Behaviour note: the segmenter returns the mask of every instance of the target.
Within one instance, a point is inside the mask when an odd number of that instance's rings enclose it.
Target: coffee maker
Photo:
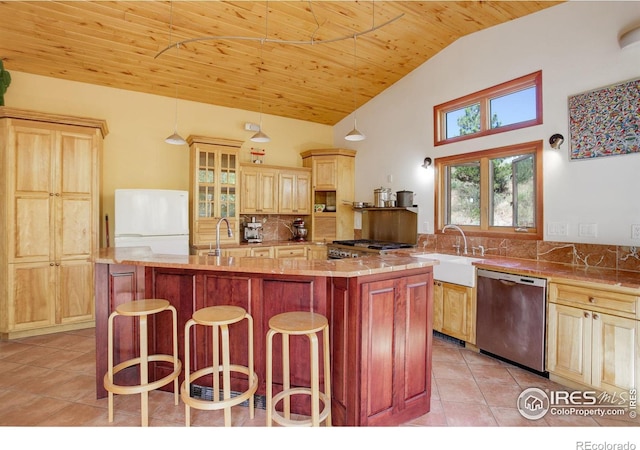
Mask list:
[[[308,231],[305,227],[305,223],[303,219],[300,218],[296,218],[293,223],[293,240],[298,241],[305,241],[307,237]]]
[[[263,239],[262,226],[262,222],[256,222],[256,218],[252,217],[250,222],[246,222],[244,225],[244,240],[249,243],[261,243]]]

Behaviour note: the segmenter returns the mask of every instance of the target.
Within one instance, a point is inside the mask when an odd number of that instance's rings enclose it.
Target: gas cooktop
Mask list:
[[[333,244],[354,247],[360,247],[372,249],[377,250],[389,250],[405,248],[411,248],[415,245],[404,243],[382,241],[363,239],[358,240],[347,240],[333,241]]]

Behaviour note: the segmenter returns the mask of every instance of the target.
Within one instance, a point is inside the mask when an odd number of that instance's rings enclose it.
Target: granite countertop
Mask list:
[[[472,263],[478,268],[534,276],[551,279],[558,278],[604,284],[633,289],[640,289],[640,272],[620,270],[596,267],[577,266],[569,264],[531,260],[489,256],[481,257],[473,256],[482,260]],[[408,255],[419,255],[427,256],[430,252],[402,252]]]
[[[327,242],[313,241],[304,241],[282,240],[272,240],[266,241],[258,243],[252,243],[246,242],[221,244],[221,249],[229,248],[248,247],[255,247],[257,248],[262,247],[285,246],[312,245],[326,246]],[[209,248],[209,245],[200,245],[196,246],[193,246],[193,248],[200,250]]]
[[[154,254],[148,247],[115,248],[113,247],[100,249],[94,263],[142,265],[146,266],[180,268],[199,270],[211,270],[229,272],[339,277],[345,278],[430,267],[439,262],[421,258],[415,258],[410,255],[391,254],[370,256],[360,258],[317,260],[261,258],[262,257],[227,257],[184,255],[174,255]]]

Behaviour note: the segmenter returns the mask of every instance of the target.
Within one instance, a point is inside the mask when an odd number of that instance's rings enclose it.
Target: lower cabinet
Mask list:
[[[391,279],[362,283],[360,292],[362,341],[360,347],[362,353],[361,368],[358,379],[360,384],[359,397],[366,400],[366,409],[362,411],[358,424],[363,425],[382,425],[395,423],[414,414],[421,409],[429,409],[431,392],[431,348],[432,340],[430,312],[432,308],[432,287],[431,276],[418,275],[410,277]]]
[[[470,287],[434,280],[434,310],[433,329],[442,333],[475,345],[476,337],[476,312],[475,289]]]
[[[300,244],[301,245],[268,246],[255,246],[245,245],[237,247],[230,247],[222,248],[221,252],[221,256],[230,257],[256,257],[279,258],[318,260],[327,260],[327,249],[326,245],[311,244],[309,245]],[[207,256],[211,251],[207,248],[197,250],[196,254],[200,256]]]
[[[328,251],[326,245],[308,245],[307,259],[312,260],[328,260]]]
[[[68,260],[57,263],[45,262],[10,264],[9,278],[8,282],[10,291],[8,314],[8,329],[17,337],[23,332],[40,330],[46,334],[48,327],[56,327],[60,330],[75,328],[76,324],[81,327],[88,327],[94,325],[93,278],[93,262],[79,260]]]
[[[251,255],[249,256],[258,257],[264,257],[273,258],[274,254],[273,247],[260,247],[256,248],[252,248],[251,251]]]
[[[307,246],[302,245],[298,246],[278,246],[274,247],[274,257],[277,258],[300,259],[307,259]]]
[[[567,380],[608,392],[621,392],[640,386],[640,376],[638,372],[640,365],[639,345],[640,323],[637,316],[639,300],[639,296],[620,291],[599,289],[581,284],[550,283],[549,288],[548,322],[547,333],[547,368],[552,378],[559,377],[560,381]]]
[[[232,248],[222,249],[221,252],[221,256],[230,257],[244,257],[251,256],[251,249],[247,247],[241,247],[237,248]]]

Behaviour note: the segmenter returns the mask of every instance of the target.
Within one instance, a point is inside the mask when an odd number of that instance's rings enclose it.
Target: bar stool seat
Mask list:
[[[174,381],[174,403],[178,406],[178,378],[182,368],[181,362],[178,358],[177,337],[177,314],[175,308],[165,299],[144,299],[125,303],[117,306],[110,316],[108,322],[108,369],[103,382],[105,388],[108,392],[108,421],[113,423],[113,395],[118,394],[122,395],[141,394],[141,426],[148,426],[148,392],[164,386]],[[121,362],[114,366],[114,351],[113,324],[117,316],[137,317],[139,321],[139,356]],[[172,326],[173,354],[148,354],[148,328],[147,324],[148,316],[163,312],[169,310],[172,314]],[[123,370],[135,366],[139,366],[140,376],[140,381],[138,385],[120,385],[114,382],[114,375]],[[159,361],[173,363],[173,371],[164,377],[152,382],[148,381],[148,370],[149,362],[157,362]]]
[[[326,426],[331,426],[330,354],[329,343],[329,328],[327,318],[323,315],[311,312],[296,311],[279,314],[269,320],[269,330],[267,334],[267,345],[266,404],[267,426],[271,426],[273,422],[286,426],[318,426],[324,421]],[[310,368],[311,382],[309,387],[290,387],[290,370],[289,339],[290,335],[305,335],[309,338],[310,352]],[[282,334],[282,356],[283,390],[274,396],[272,382],[272,359],[273,337],[278,334]],[[311,395],[311,415],[309,419],[291,420],[290,399],[292,395]],[[323,333],[324,392],[319,391],[319,368],[318,331]],[[281,399],[284,403],[282,412],[275,409]],[[320,412],[320,399],[323,404],[323,408]]]
[[[202,410],[224,410],[224,416],[225,426],[231,426],[231,407],[238,405],[248,400],[250,411],[250,418],[254,419],[254,395],[258,386],[258,377],[254,370],[253,357],[253,319],[244,308],[227,305],[219,305],[205,308],[195,311],[192,317],[185,325],[185,379],[181,388],[181,397],[185,405],[185,416],[186,426],[190,426],[190,407]],[[190,355],[191,328],[197,325],[212,327],[212,365],[197,370],[191,374]],[[229,346],[229,325],[239,322],[246,319],[248,323],[248,365],[231,364]],[[196,380],[207,375],[213,375],[213,386],[212,400],[206,400],[191,397],[191,384]],[[248,386],[245,391],[231,395],[231,388],[230,375],[231,371],[247,375]],[[220,346],[219,337],[222,337],[222,362],[220,363],[219,350]],[[220,400],[220,374],[222,374],[222,389],[223,398]]]

